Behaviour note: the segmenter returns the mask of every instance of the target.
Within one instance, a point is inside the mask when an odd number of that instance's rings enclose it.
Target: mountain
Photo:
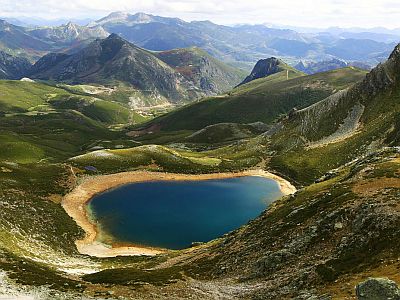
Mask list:
[[[244,123],[262,122],[270,124],[295,108],[304,108],[350,86],[364,77],[366,72],[362,70],[353,68],[346,68],[308,76],[296,70],[292,69],[282,71],[269,76],[254,80],[246,84],[241,85],[225,95],[206,99],[186,106],[154,119],[140,126],[144,128],[155,128],[162,131],[195,130],[199,130],[209,125],[220,123]]]
[[[168,52],[154,53],[144,50],[126,41],[114,33],[105,39],[98,39],[82,50],[74,54],[52,53],[41,58],[30,70],[29,77],[46,80],[62,81],[76,84],[85,83],[94,83],[108,85],[116,85],[122,83],[134,89],[131,93],[132,98],[151,99],[159,104],[161,98],[168,102],[177,103],[193,100],[205,95],[213,95],[227,90],[241,81],[240,72],[217,61],[198,49],[178,50]]]
[[[134,138],[126,128],[133,120],[144,121],[125,103],[118,103],[109,88],[108,99],[99,98],[96,91],[105,87],[90,86],[49,85],[37,82],[0,81],[0,268],[3,282],[0,291],[8,298],[70,299],[95,298],[146,299],[150,298],[207,299],[356,299],[355,286],[360,299],[385,299],[397,297],[399,290],[394,281],[399,282],[400,224],[399,192],[400,182],[400,44],[386,61],[367,73],[350,67],[307,76],[294,70],[283,71],[243,84],[225,95],[206,99],[183,107],[136,128],[143,135]],[[195,243],[189,248],[153,256],[111,257],[93,257],[79,252],[76,241],[84,237],[84,230],[64,210],[65,196],[73,190],[84,196],[103,179],[112,185],[133,172],[143,181],[151,170],[162,180],[168,171],[186,180],[185,174],[214,174],[216,179],[223,173],[241,172],[248,169],[274,172],[283,178],[273,177],[281,187],[294,192],[284,177],[296,186],[297,191],[281,198],[248,223],[209,242]],[[177,71],[150,53],[113,36],[94,42],[77,56],[69,54],[55,54],[48,57],[56,66],[67,61],[65,76],[74,70],[85,76],[86,67],[109,80],[105,67],[126,54],[145,61],[148,72],[160,69],[152,63],[160,64],[172,72]],[[97,256],[104,242],[124,255],[128,245],[104,238],[94,245]],[[367,277],[387,277],[391,279],[370,280],[360,285]],[[246,121],[261,120],[264,124]],[[36,67],[43,73],[47,68]],[[90,189],[85,191],[82,182]]]
[[[372,35],[370,40],[367,35],[356,38],[351,36],[347,38],[328,32],[303,33],[294,30],[268,27],[263,25],[249,25],[227,26],[218,25],[208,21],[196,21],[188,22],[175,18],[168,18],[142,13],[132,15],[124,12],[116,12],[90,24],[89,26],[102,26],[107,32],[117,33],[132,43],[149,50],[162,51],[178,48],[200,47],[218,59],[236,66],[251,68],[256,61],[265,57],[273,56],[281,58],[289,62],[295,59],[317,61],[335,58],[348,61],[359,61],[375,65],[386,57],[394,45],[392,39],[377,40]]]
[[[313,74],[342,68],[349,67],[354,67],[366,70],[370,70],[371,68],[372,67],[364,63],[358,62],[352,62],[348,63],[344,61],[333,58],[334,59],[324,61],[314,62],[306,62],[300,61],[296,66],[295,64],[294,68],[307,74]]]
[[[2,51],[0,51],[0,79],[19,79],[23,77],[28,71],[32,66],[30,62],[25,58],[17,57],[10,55]]]
[[[265,77],[267,77],[274,74],[285,71],[289,72],[289,70],[293,71],[293,69],[287,65],[282,61],[274,57],[271,57],[271,58],[260,60],[257,62],[249,76],[248,76],[239,84],[242,85],[248,83],[251,81]]]
[[[89,28],[70,23],[57,27],[36,28],[34,29],[13,25],[0,19],[0,49],[9,53],[28,58],[32,63],[42,56],[52,51],[66,51],[74,48],[78,48],[94,40],[95,38],[109,36],[101,27]]]
[[[157,58],[152,54],[127,42],[115,34],[111,34],[107,39],[93,41],[89,46],[78,52],[72,55],[54,54],[46,55],[35,64],[30,72],[29,77],[46,80],[51,80],[75,83],[93,83],[110,84],[113,82],[123,82],[132,86],[136,89],[143,92],[157,93],[160,96],[176,101],[184,99],[186,97],[190,98],[189,93],[195,89],[180,74]]]
[[[301,61],[295,66],[296,69],[303,72],[307,74],[313,74],[342,68],[347,67],[347,63],[341,60],[336,59],[332,59],[332,60],[317,62],[311,62],[309,63]]]
[[[24,27],[12,25],[6,22],[7,21],[0,20],[0,50],[8,51],[16,54],[39,55],[48,49],[48,44],[30,35]]]
[[[75,24],[71,22],[61,25],[35,28],[16,26],[7,23],[5,28],[0,27],[0,46],[3,50],[12,51],[17,54],[23,54],[33,61],[49,52],[77,52],[96,38],[104,38],[110,33],[115,33],[127,40],[142,48],[155,51],[167,51],[180,48],[200,47],[214,57],[230,65],[250,70],[256,61],[265,57],[275,56],[283,59],[291,64],[295,61],[321,61],[335,58],[348,62],[357,61],[371,65],[375,65],[385,59],[395,45],[396,35],[379,37],[380,33],[362,34],[346,34],[342,31],[330,31],[305,33],[289,29],[273,28],[262,25],[250,25],[226,26],[215,24],[209,21],[197,21],[187,22],[177,18],[169,18],[142,13],[132,14],[121,12],[116,12],[98,20],[92,22],[86,26]]]
[[[388,145],[395,146],[399,143],[397,121],[400,110],[398,105],[400,66],[400,46],[397,46],[385,63],[379,65],[366,75],[364,80],[349,89],[335,94],[313,105],[295,113],[283,123],[284,129],[273,138],[276,149],[282,149],[281,155],[275,159],[275,163],[288,172],[294,172],[296,161],[303,160],[304,171],[296,175],[300,180],[305,181],[307,177],[314,177],[322,176],[325,172],[350,160],[361,156],[373,150]],[[312,161],[322,152],[330,159],[323,163]],[[296,157],[295,162],[292,157]]]
[[[32,35],[37,38],[59,46],[65,44],[70,45],[70,43],[75,42],[99,38],[104,38],[110,36],[101,26],[95,27],[90,28],[85,26],[82,26],[68,22],[67,24],[55,27],[48,27],[36,28],[28,32]]]
[[[125,170],[138,163],[136,157],[148,157],[151,148],[156,154],[149,164],[182,171],[203,172],[212,164],[220,172],[233,161],[237,169],[248,168],[247,164],[270,170],[289,178],[298,188],[296,193],[281,198],[255,219],[238,229],[210,242],[192,248],[186,252],[171,256],[167,263],[163,260],[152,274],[158,276],[161,269],[166,281],[183,272],[200,284],[205,281],[201,294],[208,290],[207,299],[217,286],[217,297],[255,299],[297,299],[354,298],[356,284],[370,276],[390,277],[398,281],[397,269],[400,245],[398,193],[399,183],[400,73],[400,44],[385,62],[367,74],[363,71],[348,68],[307,76],[298,76],[292,79],[272,78],[280,73],[256,80],[238,88],[249,90],[268,82],[279,91],[279,84],[285,83],[287,94],[292,88],[290,81],[306,80],[302,83],[309,88],[320,82],[321,86],[329,82],[332,87],[331,94],[310,106],[284,114],[262,135],[252,139],[248,128],[227,123],[206,127],[186,138],[192,142],[225,142],[225,136],[240,136],[245,139],[211,150],[194,152],[174,146],[141,146],[131,149],[91,152],[72,159],[75,167],[93,165],[104,173]],[[137,267],[126,270],[121,267],[84,276],[91,283],[123,286],[137,279]],[[246,289],[235,290],[232,297],[232,283],[245,285]],[[172,166],[165,163],[168,152],[173,162]],[[222,99],[214,99],[215,104],[220,105]],[[185,115],[187,121],[197,115]],[[272,87],[263,96],[273,93]],[[186,291],[193,297],[193,288]],[[182,121],[177,117],[170,123]],[[160,133],[153,140],[159,142]],[[398,288],[394,285],[393,289],[397,294]]]
[[[194,83],[197,88],[203,91],[205,91],[206,95],[214,95],[229,91],[241,81],[245,75],[244,71],[234,68],[223,63],[214,58],[202,49],[194,47],[195,48],[177,49],[155,53],[156,56],[181,74],[188,80]]]

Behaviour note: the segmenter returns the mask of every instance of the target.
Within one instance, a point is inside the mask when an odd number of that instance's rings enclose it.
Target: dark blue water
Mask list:
[[[123,186],[96,196],[89,202],[89,209],[103,232],[112,237],[114,242],[125,242],[133,244],[174,249],[182,249],[190,246],[192,242],[204,242],[209,241],[239,227],[260,214],[272,202],[282,196],[278,185],[275,181],[260,177],[243,177],[238,178],[198,181],[166,181],[137,183]]]

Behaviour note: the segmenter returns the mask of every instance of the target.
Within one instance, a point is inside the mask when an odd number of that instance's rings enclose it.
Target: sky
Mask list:
[[[219,24],[235,24],[246,23],[255,24],[268,23],[295,26],[323,28],[334,26],[345,27],[361,27],[365,28],[378,27],[395,28],[400,27],[400,1],[392,0],[279,0],[272,1],[268,0],[153,0],[70,0],[66,1],[58,0],[0,0],[0,17],[30,17],[50,19],[80,19],[87,18],[98,19],[114,11],[124,11],[132,13],[141,12],[149,13],[163,16],[178,17],[188,21],[195,20],[210,20]]]

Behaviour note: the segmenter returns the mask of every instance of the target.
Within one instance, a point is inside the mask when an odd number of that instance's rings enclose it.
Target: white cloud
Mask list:
[[[349,27],[353,26],[368,27],[382,26],[387,27],[399,27],[400,3],[392,0],[383,1],[379,0],[355,0],[351,1],[343,0],[277,0],[273,1],[267,0],[141,0],[70,0],[66,1],[48,0],[0,0],[0,16],[7,17],[27,16],[49,18],[70,18],[101,17],[113,11],[127,11],[132,13],[141,11],[166,16],[180,17],[186,20],[208,19],[218,23],[263,23],[263,22],[312,27],[323,27],[334,26]]]

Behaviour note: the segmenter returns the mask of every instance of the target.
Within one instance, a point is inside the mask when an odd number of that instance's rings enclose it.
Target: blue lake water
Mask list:
[[[248,176],[237,178],[195,181],[161,181],[130,184],[105,192],[94,197],[88,204],[89,211],[103,233],[112,238],[112,241],[173,249],[182,249],[190,246],[192,242],[204,242],[209,241],[237,228],[258,216],[263,211],[274,201],[282,196],[278,183],[272,180],[261,177]]]

